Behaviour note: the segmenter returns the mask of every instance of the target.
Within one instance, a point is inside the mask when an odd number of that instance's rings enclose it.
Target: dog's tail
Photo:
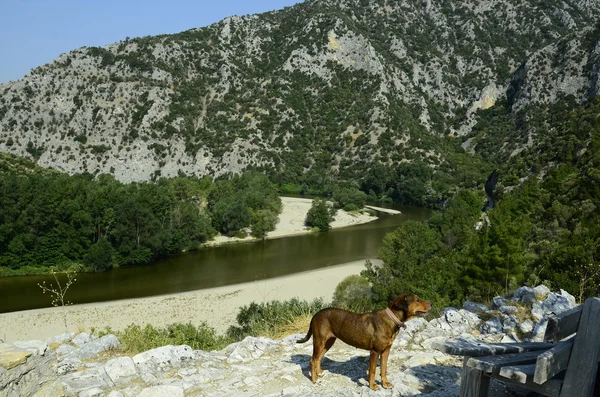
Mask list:
[[[311,320],[307,334],[304,338],[296,341],[296,343],[304,343],[308,341],[312,335],[312,331],[313,319],[311,319]]]

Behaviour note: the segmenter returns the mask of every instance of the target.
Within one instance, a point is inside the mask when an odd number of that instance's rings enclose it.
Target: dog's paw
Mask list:
[[[374,390],[376,391],[380,389],[380,387],[376,384],[374,383],[369,385],[370,389]]]
[[[383,382],[382,383],[383,387],[387,389],[393,388],[391,387],[393,386],[391,382],[387,381]]]

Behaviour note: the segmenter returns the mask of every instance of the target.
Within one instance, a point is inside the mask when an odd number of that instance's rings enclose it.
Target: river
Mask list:
[[[68,301],[79,303],[85,303],[151,296],[216,287],[286,275],[333,265],[376,257],[384,235],[394,230],[408,220],[425,220],[430,210],[411,206],[389,205],[389,207],[400,210],[403,214],[397,215],[380,214],[380,218],[370,223],[318,233],[295,236],[255,242],[204,248],[196,251],[173,255],[148,265],[123,267],[104,273],[87,273],[77,275],[77,281],[72,285],[67,294]],[[50,307],[50,297],[42,292],[37,284],[43,281],[54,282],[51,275],[11,277],[0,278],[0,313],[46,307]]]

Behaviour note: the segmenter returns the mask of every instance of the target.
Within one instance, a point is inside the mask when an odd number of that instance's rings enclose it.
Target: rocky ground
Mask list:
[[[124,355],[119,348],[119,340],[113,335],[97,336],[84,333],[76,334],[68,333],[41,341],[26,341],[0,344],[0,396],[86,396],[157,396],[425,396],[434,397],[457,396],[460,385],[461,358],[444,354],[433,349],[431,344],[449,337],[476,338],[492,341],[540,340],[543,336],[547,316],[575,307],[575,299],[566,292],[553,293],[543,286],[533,288],[521,287],[510,298],[496,297],[491,308],[466,301],[463,309],[446,308],[442,316],[429,321],[419,318],[411,320],[399,334],[389,358],[389,379],[394,385],[391,390],[370,391],[367,381],[368,352],[337,342],[324,359],[325,376],[313,385],[309,378],[309,361],[313,343],[296,344],[296,340],[304,335],[291,335],[283,340],[249,337],[220,351],[194,351],[188,346],[165,346],[132,356]],[[498,382],[493,385],[495,396],[518,394]]]

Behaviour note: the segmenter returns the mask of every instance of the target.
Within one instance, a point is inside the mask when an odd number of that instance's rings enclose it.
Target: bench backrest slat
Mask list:
[[[594,389],[600,356],[600,339],[599,335],[600,325],[600,298],[589,298],[584,302],[579,325],[571,353],[560,396],[563,397],[577,397],[592,396]]]
[[[574,341],[574,337],[565,341],[558,343],[555,347],[544,352],[538,356],[536,363],[533,381],[538,384],[541,384],[567,368],[572,348]]]
[[[555,343],[577,332],[579,322],[582,310],[582,305],[581,305],[559,314],[555,316],[549,317],[544,339],[545,342]]]

